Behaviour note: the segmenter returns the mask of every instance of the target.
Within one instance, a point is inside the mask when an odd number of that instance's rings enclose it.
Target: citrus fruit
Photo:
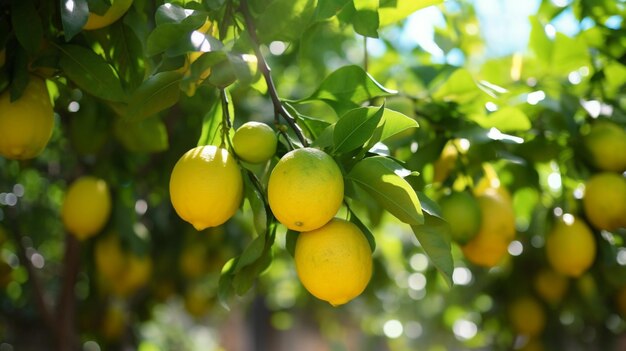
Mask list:
[[[86,23],[82,28],[86,30],[90,30],[99,29],[108,26],[123,16],[128,10],[132,4],[133,0],[112,0],[111,5],[107,11],[103,15],[99,15],[90,11],[88,19]]]
[[[115,294],[121,296],[128,296],[134,293],[149,282],[152,272],[152,261],[150,256],[148,255],[139,256],[129,252],[125,256],[125,263],[124,268],[118,276],[118,279],[111,282],[112,289]]]
[[[593,175],[585,184],[585,193],[583,199],[583,206],[587,217],[591,224],[597,228],[611,231],[621,227],[626,227],[626,178],[616,173],[605,172]],[[626,148],[623,152],[626,153]]]
[[[538,295],[550,304],[556,304],[561,301],[569,286],[569,282],[568,277],[558,273],[553,270],[545,267],[544,269],[540,270],[534,278],[533,283],[534,288]]]
[[[593,165],[599,169],[604,171],[621,172],[626,171],[626,143],[626,130],[619,125],[607,120],[599,120],[592,124],[589,133],[583,136],[583,141],[589,153]]]
[[[596,252],[596,244],[592,232],[582,219],[576,217],[570,214],[565,214],[558,219],[547,237],[545,246],[548,261],[556,272],[573,277],[578,277],[588,269],[592,264],[595,258]]]
[[[344,193],[344,184],[342,175],[338,166],[330,156],[322,151],[312,148],[300,148],[285,154],[273,169],[269,178],[268,191],[269,204],[273,213],[280,222],[290,229],[297,231],[310,231],[321,227],[334,217],[341,205]]]
[[[275,154],[277,145],[277,139],[276,135],[271,127],[264,123],[251,121],[245,123],[237,129],[233,137],[233,146],[236,153],[242,160],[252,163],[262,163],[267,161]]]
[[[481,210],[478,202],[469,192],[455,192],[448,196],[443,198],[440,202],[441,209],[443,218],[450,224],[452,239],[461,244],[465,244],[476,235],[480,228],[481,218]]]
[[[98,233],[106,223],[109,217],[111,210],[111,198],[107,184],[104,180],[90,176],[83,176],[72,183],[69,187],[64,200],[61,212],[61,216],[66,229],[80,240],[84,240]]]
[[[504,189],[498,191],[494,190],[485,190],[477,199],[481,215],[480,226],[478,232],[467,244],[462,247],[462,251],[467,259],[474,264],[485,267],[492,267],[498,264],[507,252],[509,244],[515,235],[515,216],[512,204],[509,197],[503,193]]]
[[[361,294],[369,282],[372,272],[372,260],[370,246],[362,231],[353,223],[340,219],[335,218],[322,227],[315,230],[300,233],[296,243],[294,259],[298,276],[305,288],[314,296],[329,303],[334,306],[344,304]]]
[[[533,337],[539,335],[544,330],[546,322],[546,317],[544,309],[537,300],[529,296],[525,296],[515,300],[510,304],[508,312],[512,329],[517,333],[529,337]]]
[[[434,170],[433,183],[440,183],[444,182],[455,168],[459,153],[452,140],[450,140],[443,148],[439,158],[435,161],[434,166]]]
[[[29,81],[21,96],[18,100],[11,102],[10,93],[7,88],[0,96],[0,155],[7,158],[20,160],[34,158],[42,152],[51,137],[54,123],[53,110],[45,81],[37,76],[30,76]]]
[[[94,249],[94,260],[97,271],[105,278],[110,281],[116,281],[125,269],[126,261],[125,263],[126,258],[120,242],[119,236],[115,233],[108,233],[96,241]]]
[[[128,313],[125,311],[124,307],[120,304],[112,304],[107,307],[102,319],[101,330],[102,334],[106,340],[111,341],[120,340],[123,336],[129,321]]]
[[[234,215],[239,207],[242,200],[243,188],[243,182],[240,170],[235,160],[226,149],[209,145],[194,148],[185,153],[177,162],[172,172],[169,186],[172,205],[180,217],[194,226],[198,231],[209,227],[221,225]]]

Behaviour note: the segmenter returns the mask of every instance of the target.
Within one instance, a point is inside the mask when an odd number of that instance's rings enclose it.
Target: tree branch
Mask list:
[[[59,325],[59,350],[73,350],[77,349],[77,340],[75,332],[75,306],[76,302],[75,295],[75,285],[79,269],[79,260],[80,242],[72,235],[65,233],[65,252],[63,266],[63,276],[62,274],[63,283],[58,305],[57,314],[60,320]]]
[[[248,7],[247,0],[242,0],[241,2],[240,9],[245,21],[253,46],[258,63],[258,67],[265,79],[274,108],[274,112],[277,119],[281,115],[294,132],[304,147],[308,147],[308,143],[296,121],[284,107],[279,99],[271,74],[271,70],[260,50],[259,41],[256,33],[256,29],[250,12]]]

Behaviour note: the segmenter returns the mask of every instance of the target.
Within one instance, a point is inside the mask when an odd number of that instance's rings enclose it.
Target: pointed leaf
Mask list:
[[[297,241],[298,237],[300,233],[290,229],[286,231],[286,241],[285,245],[287,250],[293,258],[294,256],[295,258],[295,248]]]
[[[367,144],[366,149],[369,149],[378,142],[382,142],[399,133],[410,128],[417,128],[419,125],[415,120],[399,112],[385,108],[381,118],[375,131]]]
[[[333,135],[334,145],[334,152],[339,153],[345,153],[356,149],[364,145],[370,139],[380,120],[383,114],[384,108],[382,105],[381,107],[364,107],[355,109],[350,111],[341,117],[335,126]]]
[[[519,109],[515,107],[506,106],[488,115],[483,115],[473,116],[473,120],[477,122],[482,127],[487,129],[492,128],[496,128],[503,132],[520,131],[525,131],[531,129],[531,123],[527,115]]]
[[[425,222],[421,225],[411,225],[412,229],[417,239],[430,260],[443,276],[448,286],[452,286],[452,277],[454,266],[451,251],[449,229],[449,225],[442,219],[426,213],[424,216]]]
[[[448,78],[433,94],[433,98],[446,101],[454,101],[460,103],[466,103],[475,99],[481,92],[469,71],[467,69],[461,68],[453,72]]]
[[[406,175],[406,170],[394,161],[388,158],[380,156],[377,156],[364,159],[357,163],[349,173],[347,179],[360,187],[368,193],[384,208],[397,218],[406,223],[413,225],[419,225],[424,223],[424,218],[419,200],[414,190],[410,185],[401,175]]]
[[[379,19],[378,6],[379,0],[360,0],[354,2],[355,13],[352,16],[351,21],[355,30],[357,33],[367,37],[378,38]]]
[[[40,48],[43,35],[43,29],[40,16],[34,3],[33,0],[22,0],[18,1],[11,1],[11,18],[14,32],[21,46],[27,50],[31,54],[36,53]]]
[[[70,41],[75,35],[81,32],[88,19],[89,13],[89,8],[86,0],[63,0],[59,2],[61,13],[61,21],[62,23],[64,36],[66,41]]]
[[[128,107],[127,118],[133,121],[137,121],[153,115],[172,106],[178,102],[180,94],[180,83],[183,76],[181,73],[173,71],[159,72],[150,77],[142,83],[132,96]]]
[[[85,91],[99,98],[110,101],[121,102],[125,98],[121,83],[113,68],[100,56],[88,49],[77,45],[64,45],[58,47],[61,53],[60,66],[69,79],[73,81],[78,86]]]
[[[350,109],[358,107],[362,102],[376,97],[394,95],[396,91],[385,88],[360,67],[355,65],[351,65],[340,68],[332,73],[323,81],[315,92],[309,97],[299,101],[321,100],[327,103],[340,114]]]
[[[364,224],[358,217],[351,209],[349,209],[350,215],[350,222],[354,223],[363,233],[366,238],[367,239],[370,246],[371,251],[374,252],[376,248],[376,243],[375,238],[373,234],[370,229],[366,226]]]
[[[416,11],[426,7],[443,3],[443,0],[381,0],[378,11],[380,20],[380,27],[382,27],[401,21]]]

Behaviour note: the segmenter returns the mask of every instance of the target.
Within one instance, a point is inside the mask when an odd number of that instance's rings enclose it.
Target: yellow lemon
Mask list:
[[[458,151],[454,144],[454,141],[450,140],[443,148],[439,158],[435,161],[434,166],[434,172],[433,183],[440,183],[444,182],[455,168],[458,157]]]
[[[548,261],[556,272],[573,277],[578,277],[588,269],[592,264],[595,258],[596,252],[596,244],[592,232],[582,219],[576,217],[570,214],[565,214],[558,219],[547,237],[545,246]]]
[[[89,176],[85,176],[78,179],[70,185],[63,203],[61,214],[62,219],[65,226],[68,231],[79,239],[84,240],[98,233],[106,223],[109,217],[111,210],[111,198],[107,184],[104,180]]]
[[[42,152],[51,137],[54,123],[53,110],[45,81],[35,76],[30,76],[29,82],[22,95],[18,100],[11,102],[8,88],[0,96],[0,155],[7,158],[20,160],[34,158]]]
[[[335,306],[344,304],[361,294],[366,287],[371,277],[372,271],[372,260],[370,246],[364,235],[356,225],[347,221],[335,218],[321,228],[312,231],[302,232],[297,239],[294,257],[298,276],[305,288],[314,296]]]
[[[506,254],[508,249],[509,244],[515,235],[515,216],[512,204],[509,197],[503,195],[502,191],[489,190],[483,192],[477,199],[481,215],[480,227],[478,232],[462,249],[465,256],[469,261],[477,265],[485,267],[492,267],[498,264]]]
[[[588,134],[583,136],[583,140],[584,144],[588,150],[593,164],[599,169],[604,171],[621,172],[626,171],[626,143],[626,131],[622,126],[607,120],[596,121],[592,126]]]
[[[275,154],[277,145],[277,139],[276,135],[271,127],[264,123],[252,121],[245,123],[237,129],[233,137],[233,147],[237,155],[244,161],[256,164],[266,162]]]
[[[94,251],[94,260],[97,271],[105,278],[110,281],[116,281],[120,275],[122,275],[125,268],[126,262],[125,254],[122,249],[119,237],[116,233],[109,233],[98,239],[95,244]]]
[[[86,30],[90,30],[99,29],[108,26],[123,16],[128,10],[132,4],[133,0],[112,0],[111,6],[109,8],[103,15],[99,15],[90,11],[88,19],[86,23],[82,28]]]
[[[238,166],[235,160],[226,149],[210,145],[197,147],[188,151],[179,159],[174,168],[171,175],[169,187],[172,205],[180,217],[194,226],[198,231],[223,224],[235,214],[241,203],[243,192],[243,180]]]
[[[509,319],[513,330],[519,334],[529,337],[533,337],[539,335],[544,330],[546,322],[546,317],[545,312],[541,304],[533,298],[529,296],[524,296],[512,302],[509,308]]]
[[[561,301],[569,286],[569,282],[568,277],[558,273],[551,269],[545,268],[538,272],[533,281],[534,288],[538,295],[550,304],[556,304]]]
[[[333,159],[327,154],[317,149],[311,148],[300,148],[285,154],[273,169],[269,179],[268,190],[268,196],[269,204],[273,213],[280,222],[288,228],[297,231],[310,231],[321,227],[333,218],[339,209],[343,200],[344,190],[344,184],[341,171]]]
[[[129,320],[128,314],[125,310],[122,305],[118,304],[114,304],[107,307],[102,319],[101,330],[102,335],[105,339],[109,341],[113,341],[120,340],[123,336],[126,330]]]
[[[439,201],[443,217],[450,225],[452,239],[461,244],[465,244],[475,236],[480,228],[481,220],[481,210],[478,202],[469,192],[455,192]]]
[[[208,269],[209,262],[207,248],[200,244],[196,243],[193,245],[188,245],[183,248],[179,258],[179,268],[182,275],[186,278],[192,279],[200,277],[208,272],[209,268]]]
[[[585,184],[585,193],[583,199],[583,206],[588,219],[593,226],[597,228],[611,231],[621,227],[626,227],[626,178],[616,173],[605,172],[593,175]],[[626,149],[622,152],[626,155]]]
[[[124,270],[122,271],[117,280],[111,282],[112,289],[115,294],[121,296],[128,296],[134,293],[149,282],[152,272],[152,261],[150,255],[138,256],[132,253],[126,253]]]

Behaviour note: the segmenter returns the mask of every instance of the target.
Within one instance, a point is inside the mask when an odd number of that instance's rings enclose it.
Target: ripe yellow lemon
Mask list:
[[[126,258],[120,242],[119,236],[115,233],[108,233],[96,241],[94,249],[94,260],[97,271],[105,278],[110,281],[116,281],[125,269],[126,261],[125,263]]]
[[[53,110],[45,81],[35,76],[30,76],[29,82],[18,101],[11,102],[8,88],[0,96],[0,155],[7,158],[20,160],[34,158],[42,152],[51,137],[54,123]]]
[[[621,227],[626,227],[626,178],[616,173],[605,172],[593,175],[585,184],[585,193],[583,199],[583,206],[588,219],[593,226],[597,228],[611,231]],[[626,148],[622,152],[626,154]]]
[[[121,296],[128,296],[134,293],[149,282],[152,272],[152,261],[150,255],[138,256],[130,252],[125,255],[125,265],[123,270],[116,280],[111,282],[112,289],[115,294]]]
[[[237,129],[233,137],[233,147],[237,155],[244,161],[256,164],[266,162],[275,154],[277,145],[277,139],[276,135],[271,127],[264,123],[252,121],[245,123]]]
[[[589,152],[592,163],[599,169],[604,171],[621,172],[626,171],[626,143],[626,130],[622,126],[607,120],[600,120],[593,124],[588,134],[583,136],[583,142]]]
[[[107,11],[103,15],[99,15],[90,11],[88,19],[86,23],[82,28],[86,30],[90,30],[99,29],[108,26],[123,16],[128,10],[132,4],[133,0],[112,0],[111,5]]]
[[[533,337],[539,335],[544,330],[546,322],[546,317],[544,309],[538,301],[529,296],[524,296],[512,302],[509,308],[509,319],[513,330],[519,334],[529,337]]]
[[[452,239],[460,244],[465,244],[475,236],[480,228],[481,220],[481,210],[478,202],[469,192],[455,192],[439,201],[443,217],[450,225]]]
[[[548,261],[556,272],[573,277],[578,277],[588,269],[592,264],[595,258],[596,252],[596,244],[592,232],[582,219],[576,217],[569,214],[565,214],[557,220],[551,231],[547,236],[545,248]]]
[[[456,163],[458,158],[458,151],[454,144],[454,140],[450,140],[443,148],[439,158],[435,161],[434,166],[434,172],[433,183],[442,183],[447,179],[451,172],[456,167]]]
[[[370,246],[362,231],[353,223],[335,218],[321,228],[311,231],[301,233],[297,239],[294,257],[298,276],[305,288],[314,296],[335,306],[344,304],[361,294],[366,287],[371,277],[372,271],[372,260]]]
[[[498,191],[494,190],[484,191],[477,199],[480,208],[481,218],[480,227],[478,232],[462,249],[465,256],[469,261],[477,265],[485,267],[492,267],[498,264],[507,253],[509,243],[511,242],[515,235],[515,216],[512,204],[509,197],[506,196],[501,192],[506,191],[502,189]]]
[[[172,205],[180,217],[194,226],[198,231],[223,224],[235,214],[241,203],[243,192],[243,180],[238,166],[235,160],[226,149],[210,145],[196,147],[185,153],[177,162],[172,172],[169,186]]]
[[[120,340],[123,336],[126,329],[129,321],[129,317],[127,312],[121,304],[112,304],[106,308],[106,310],[102,319],[101,330],[102,335],[105,339],[109,341],[113,341]]]
[[[538,295],[550,304],[556,304],[561,301],[569,286],[569,282],[568,277],[558,273],[553,270],[548,268],[545,268],[538,272],[533,281],[534,288]]]
[[[269,179],[268,190],[268,196],[269,204],[273,213],[280,222],[288,228],[297,231],[310,231],[321,227],[334,217],[341,205],[344,194],[344,184],[341,171],[333,159],[327,154],[317,149],[311,148],[300,148],[285,154],[273,169]]]
[[[70,185],[63,203],[61,214],[62,219],[65,226],[68,231],[79,239],[84,240],[98,233],[105,225],[109,217],[111,210],[111,198],[107,184],[104,180],[90,176],[85,176],[78,179]]]

